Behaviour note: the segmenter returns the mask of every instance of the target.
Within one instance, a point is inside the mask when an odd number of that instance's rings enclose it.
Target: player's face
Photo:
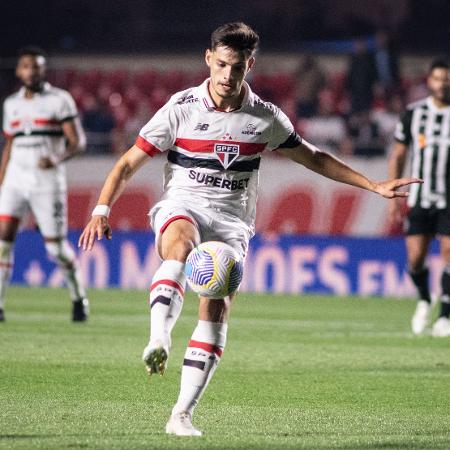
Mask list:
[[[447,104],[450,103],[450,70],[443,68],[435,68],[428,77],[428,86],[430,90],[433,97],[439,101]]]
[[[246,56],[243,52],[236,51],[227,47],[220,46],[212,50],[207,49],[205,57],[206,62],[210,70],[210,87],[217,96],[223,99],[230,99],[239,96],[245,77],[251,68],[254,62],[254,58]]]
[[[24,55],[18,61],[16,69],[16,75],[20,80],[25,87],[31,90],[35,91],[39,90],[45,78],[45,74],[46,68],[45,60],[42,56]]]

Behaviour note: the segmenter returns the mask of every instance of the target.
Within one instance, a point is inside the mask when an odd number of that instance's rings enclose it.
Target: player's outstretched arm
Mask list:
[[[123,191],[128,181],[132,176],[150,157],[137,146],[133,146],[119,159],[108,175],[102,189],[91,219],[83,231],[79,239],[78,246],[86,250],[92,250],[95,240],[101,240],[105,235],[107,239],[112,239],[112,231],[108,221],[108,214],[111,207]]]
[[[320,150],[308,142],[303,140],[299,146],[291,149],[280,149],[279,152],[285,156],[315,172],[333,180],[368,190],[379,194],[386,198],[406,197],[409,192],[401,191],[397,189],[410,184],[423,182],[415,178],[403,178],[379,182],[374,181],[369,179],[329,153]]]

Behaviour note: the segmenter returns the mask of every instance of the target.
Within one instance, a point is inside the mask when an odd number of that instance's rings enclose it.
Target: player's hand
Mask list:
[[[108,240],[112,240],[112,231],[106,216],[96,215],[91,218],[91,219],[83,231],[79,239],[78,243],[78,247],[84,250],[92,250],[95,240],[100,240],[105,236]]]
[[[403,223],[402,202],[400,199],[391,199],[393,200],[388,203],[388,222],[391,227],[399,227]]]
[[[376,183],[374,191],[386,198],[391,199],[401,197],[407,197],[410,193],[406,191],[399,191],[398,189],[411,184],[419,183],[423,183],[423,181],[419,179],[415,178],[400,178]]]
[[[41,169],[47,169],[54,168],[56,165],[52,159],[48,157],[44,156],[46,157],[41,157],[38,163],[38,167]]]

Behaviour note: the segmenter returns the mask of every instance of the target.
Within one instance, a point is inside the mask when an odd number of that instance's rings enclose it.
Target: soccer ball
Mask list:
[[[199,295],[213,299],[218,299],[223,298],[236,292],[242,279],[243,271],[243,264],[237,252],[230,245],[217,241],[209,241],[200,244],[191,251],[186,260],[185,271],[188,283],[192,290]]]

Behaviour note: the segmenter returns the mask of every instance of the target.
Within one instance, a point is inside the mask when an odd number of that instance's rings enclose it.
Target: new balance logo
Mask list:
[[[207,123],[198,123],[196,127],[193,129],[196,130],[203,131],[207,131],[209,127],[209,124]]]

